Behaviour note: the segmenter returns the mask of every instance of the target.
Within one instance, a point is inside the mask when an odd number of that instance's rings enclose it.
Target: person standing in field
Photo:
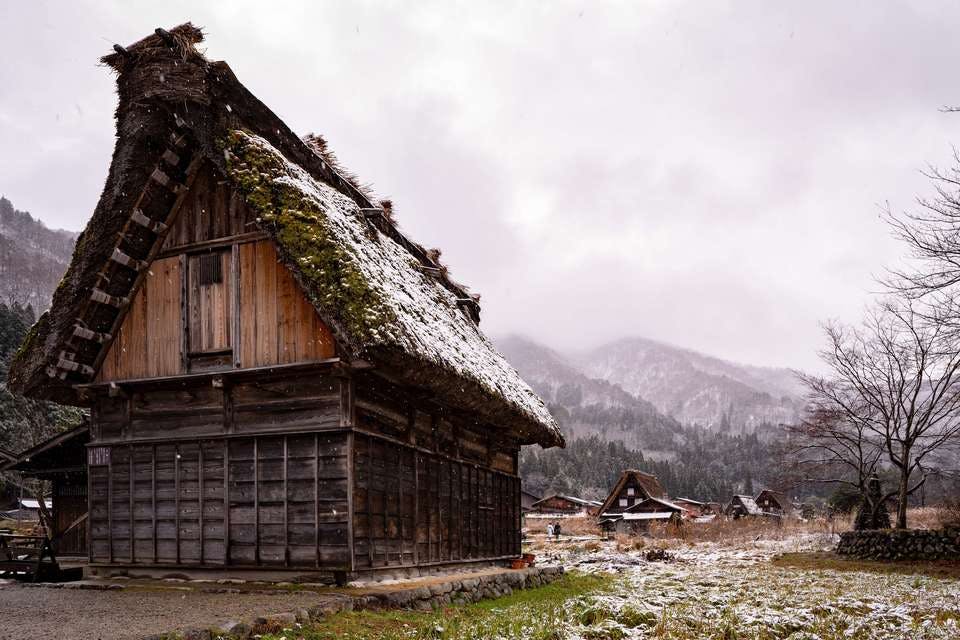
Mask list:
[[[558,522],[553,525],[554,533],[556,537],[557,540],[559,540],[561,535],[561,526],[559,522]]]
[[[554,526],[552,523],[548,523],[547,528],[547,539],[551,538],[554,534]]]

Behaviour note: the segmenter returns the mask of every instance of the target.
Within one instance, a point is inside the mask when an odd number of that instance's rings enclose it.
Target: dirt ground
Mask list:
[[[284,592],[276,595],[254,594],[184,592],[175,590],[155,591],[129,589],[113,591],[28,587],[12,583],[0,584],[0,640],[134,640],[152,634],[221,624],[233,620],[248,619],[264,613],[289,611],[321,604],[324,596],[315,592]]]

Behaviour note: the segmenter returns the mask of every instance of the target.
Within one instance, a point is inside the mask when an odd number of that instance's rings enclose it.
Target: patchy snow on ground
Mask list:
[[[770,565],[771,556],[783,552],[827,550],[836,544],[832,535],[810,535],[779,541],[760,541],[734,548],[710,544],[668,549],[668,561],[647,561],[646,550],[618,551],[609,544],[594,550],[583,548],[544,554],[539,557],[561,562],[570,570],[615,572],[622,576],[612,591],[599,595],[584,596],[568,602],[571,638],[681,638],[825,640],[948,639],[960,639],[960,581],[920,576],[872,573],[855,571],[805,570]]]

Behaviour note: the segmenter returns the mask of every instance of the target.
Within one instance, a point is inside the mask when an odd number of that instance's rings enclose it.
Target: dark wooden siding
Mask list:
[[[354,483],[353,502],[354,567],[364,569],[450,563],[517,556],[520,552],[520,481],[516,474],[517,444],[493,435],[494,428],[413,400],[417,397],[380,379],[365,377],[356,384],[356,428],[353,452]]]
[[[520,553],[519,478],[436,453],[429,453],[369,434],[356,434],[354,452],[354,560],[356,569],[434,564],[515,556]]]
[[[91,558],[94,562],[159,565],[215,565],[336,569],[349,569],[348,504],[348,434],[342,432],[190,441],[171,443],[111,445],[99,460],[107,463],[90,466]]]
[[[170,383],[145,388],[141,385],[129,391],[128,395],[116,397],[100,396],[93,408],[93,439],[99,443],[134,441],[164,441],[238,434],[292,433],[336,429],[341,428],[341,416],[350,409],[341,405],[345,400],[341,387],[341,379],[323,372],[303,371],[296,374],[274,374],[212,386],[210,379],[196,380],[181,384]]]
[[[52,498],[55,527],[58,534],[63,532],[88,511],[87,496],[87,484],[79,480],[80,476],[72,474],[55,478],[53,482]],[[59,538],[56,544],[55,551],[58,555],[87,555],[87,527],[84,523],[74,527]]]

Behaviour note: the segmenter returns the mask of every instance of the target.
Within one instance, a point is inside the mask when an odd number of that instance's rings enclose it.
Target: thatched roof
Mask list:
[[[643,497],[652,498],[666,498],[666,492],[655,475],[633,469],[629,469],[622,472],[620,478],[603,503],[599,511],[601,513],[605,513],[611,510],[617,497],[628,482],[632,480],[646,495]]]
[[[479,298],[451,279],[436,250],[428,250],[407,238],[394,224],[391,203],[377,201],[339,166],[321,137],[299,137],[239,82],[225,62],[208,61],[194,46],[204,38],[201,31],[189,23],[154,34],[101,59],[118,73],[117,142],[103,194],[78,243],[71,265],[54,295],[51,309],[39,319],[10,367],[9,387],[26,395],[82,405],[73,385],[89,381],[94,372],[82,363],[98,363],[97,353],[64,352],[95,287],[120,300],[132,299],[136,282],[105,282],[100,273],[116,246],[117,237],[142,199],[171,131],[186,138],[189,152],[209,163],[240,193],[258,216],[257,225],[274,240],[280,256],[322,318],[330,326],[346,359],[364,359],[413,385],[427,389],[458,407],[475,411],[482,420],[510,429],[522,442],[563,445],[561,431],[543,403],[479,330]],[[118,312],[86,321],[83,326],[104,335],[124,312],[121,304]],[[149,235],[148,245],[163,240]]]
[[[757,504],[752,496],[746,495],[734,495],[726,508],[726,513],[731,514],[736,510],[740,510],[746,515],[761,515],[764,513]]]

